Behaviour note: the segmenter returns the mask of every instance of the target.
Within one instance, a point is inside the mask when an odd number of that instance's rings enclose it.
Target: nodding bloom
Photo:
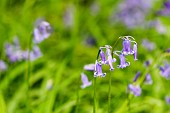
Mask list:
[[[147,73],[145,78],[145,82],[143,83],[148,84],[153,84],[153,81],[150,74],[148,73]]]
[[[42,54],[39,47],[38,46],[34,46],[32,51],[30,53],[30,60],[32,61],[37,59],[41,57],[42,55]]]
[[[117,51],[113,52],[118,56],[119,56],[120,61],[120,65],[116,66],[119,68],[124,68],[130,65],[130,62],[126,62],[125,57],[123,53],[119,53],[121,54],[119,55],[115,52],[119,52]]]
[[[93,71],[94,71],[95,68],[95,64],[88,64],[84,66],[84,70]]]
[[[139,70],[136,74],[135,78],[134,78],[133,82],[136,82],[140,75],[141,74]]]
[[[135,41],[131,41],[136,39],[132,38],[134,37],[129,36],[125,36],[123,37],[119,37],[123,39],[123,44],[122,42],[123,47],[122,52],[124,55],[134,54],[134,52],[131,48],[131,42],[135,42],[136,43]],[[131,38],[132,40],[130,40]]]
[[[166,100],[167,104],[170,104],[170,96],[166,96],[168,97],[165,97],[165,102]]]
[[[106,59],[104,51],[101,49],[100,50],[100,56],[102,64],[106,64]]]
[[[0,72],[7,70],[7,66],[5,62],[2,60],[0,60]]]
[[[137,43],[134,43],[133,47],[134,55],[134,60],[137,60]]]
[[[95,66],[94,77],[99,77],[97,76],[101,77],[105,77],[106,75],[106,73],[103,73],[102,70],[102,64],[101,64],[96,60]]]
[[[161,15],[166,16],[170,15],[170,0],[166,0],[168,1],[164,2],[164,8],[162,10],[158,11],[158,14]]]
[[[113,70],[114,69],[112,63],[117,61],[116,60],[115,58],[112,58],[111,49],[110,51],[111,47],[112,46],[106,45],[105,44],[106,50],[106,54],[108,58],[107,63],[109,64],[110,68],[110,70]]]
[[[149,67],[151,63],[151,62],[152,61],[148,60],[144,62],[144,66],[147,67]]]
[[[160,71],[161,75],[167,79],[169,79],[170,77],[170,67],[168,63],[165,63],[164,67],[160,66]]]
[[[34,29],[33,36],[34,34],[34,41],[33,39],[34,43],[39,43],[45,39],[49,37],[52,32],[52,29],[49,23],[45,21],[41,20],[38,20],[36,24],[37,24],[35,28]]]
[[[15,38],[13,44],[6,43],[5,46],[5,51],[6,55],[11,62],[21,61],[23,58],[22,56],[23,52],[20,48],[19,42],[17,38]]]
[[[135,96],[140,96],[142,91],[139,85],[137,85],[129,84],[128,87],[128,91],[129,89],[131,93]]]
[[[91,85],[92,83],[92,81],[89,81],[87,77],[84,73],[81,73],[81,77],[82,83],[81,88],[83,89]]]

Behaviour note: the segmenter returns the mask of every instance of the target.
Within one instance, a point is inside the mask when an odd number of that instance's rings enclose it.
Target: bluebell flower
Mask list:
[[[103,73],[102,70],[102,64],[100,64],[96,59],[95,66],[94,77],[105,77],[106,75],[106,73]]]
[[[118,55],[118,54],[116,53],[120,51],[116,51],[113,53],[117,55],[118,56],[119,56],[120,63],[121,64],[116,67],[121,68],[125,68],[130,65],[130,62],[126,62],[125,55],[124,54],[120,52],[120,55]]]
[[[170,0],[166,0],[168,1],[164,2],[164,8],[162,10],[158,11],[158,14],[161,15],[166,16],[170,15]]]
[[[48,22],[42,20],[38,20],[40,21],[37,21],[36,26],[34,29],[33,36],[34,34],[34,40],[33,38],[34,43],[39,43],[45,39],[49,37],[52,31],[52,28]]]
[[[30,53],[30,60],[32,61],[37,59],[41,57],[42,55],[42,53],[39,47],[38,46],[34,46],[32,51]]]
[[[128,87],[128,91],[129,89],[131,93],[135,96],[140,96],[142,91],[139,85],[129,84]]]
[[[159,67],[161,75],[167,79],[169,79],[170,77],[170,67],[168,63],[165,63],[164,67],[160,66],[160,69]]]
[[[147,73],[145,78],[145,82],[143,83],[148,84],[153,84],[153,81],[150,74],[148,73]]]
[[[81,77],[82,83],[81,88],[83,89],[91,85],[92,85],[92,81],[89,81],[87,77],[84,73],[81,73]]]
[[[137,60],[137,43],[134,43],[133,47],[134,55],[134,60]]]
[[[100,50],[100,56],[102,64],[106,64],[106,59],[104,51],[101,49]]]
[[[110,48],[111,50],[111,46],[107,45],[105,45],[106,49],[106,53],[108,60],[107,58],[107,63],[110,67],[110,70],[113,70],[114,69],[112,63],[117,61],[116,60],[115,58],[112,58],[112,54]]]
[[[95,64],[86,64],[88,65],[84,65],[84,70],[93,71],[94,71],[95,67]]]
[[[0,60],[0,72],[8,70],[7,69],[7,64],[2,60]]]
[[[147,67],[149,67],[151,65],[151,61],[149,60],[148,60],[144,62],[144,66]]]
[[[170,104],[170,96],[166,96],[168,97],[165,97],[165,100],[167,104]]]

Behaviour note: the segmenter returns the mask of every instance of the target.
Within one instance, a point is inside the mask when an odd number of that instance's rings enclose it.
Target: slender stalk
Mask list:
[[[93,106],[93,113],[96,113],[96,77],[94,77],[93,82],[94,92],[93,97],[94,101]]]
[[[80,86],[80,81],[79,83],[80,79],[80,77],[77,81],[77,85],[78,83],[77,88],[77,94],[76,107],[76,113],[80,113],[78,112],[79,104],[79,98],[80,98],[79,94]]]
[[[108,97],[108,113],[112,112],[110,111],[111,101],[111,75],[109,73],[109,84]]]

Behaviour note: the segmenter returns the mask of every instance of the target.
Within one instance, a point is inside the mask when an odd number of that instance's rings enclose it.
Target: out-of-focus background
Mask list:
[[[142,75],[149,72],[153,80],[153,84],[149,85],[141,85],[142,92],[139,97],[135,97],[129,101],[128,112],[133,113],[170,113],[170,102],[166,101],[170,94],[170,82],[167,77],[161,75],[160,66],[164,66],[164,63],[170,63],[170,58],[160,56],[169,51],[170,45],[170,1],[162,0],[0,0],[0,60],[4,62],[0,64],[0,113],[86,113],[93,113],[93,85],[83,89],[80,87],[82,83],[80,73],[85,73],[90,81],[93,81],[93,71],[87,71],[83,69],[84,65],[94,63],[100,46],[109,45],[113,46],[119,37],[127,35],[133,36],[138,44],[138,60],[134,62],[133,57],[129,56],[127,59],[131,62],[130,66],[124,69],[120,69],[116,68],[119,60],[114,64],[115,69],[113,72],[109,72],[108,66],[102,70],[107,73],[106,77],[102,78],[97,78],[96,88],[97,100],[97,113],[106,113],[108,106],[108,74],[110,74],[112,78],[111,103],[111,112],[119,111],[127,98],[127,84],[132,83],[136,72],[140,71]],[[36,44],[41,51],[41,57],[36,58],[30,62],[26,60],[20,60],[16,62],[11,62],[6,54],[7,49],[6,44],[9,43],[10,45],[17,36],[21,50],[26,51],[30,46],[29,42],[33,40],[33,32],[36,26],[37,20],[45,20],[51,25],[52,31],[49,37],[40,43]],[[122,50],[122,41],[119,41],[113,49],[116,50]],[[150,66],[145,64],[146,61],[150,62]],[[166,72],[169,74],[170,77],[170,72]]]

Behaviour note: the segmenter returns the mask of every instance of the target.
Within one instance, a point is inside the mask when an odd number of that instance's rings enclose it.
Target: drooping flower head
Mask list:
[[[104,51],[100,48],[100,56],[102,64],[106,64],[106,59]]]
[[[134,78],[133,82],[136,82],[140,75],[141,74],[139,70],[136,74],[135,78]]]
[[[167,79],[170,79],[170,67],[168,63],[166,62],[165,61],[164,67],[160,66],[160,71],[161,75]]]
[[[148,84],[153,84],[153,81],[150,74],[148,73],[147,73],[145,78],[145,82],[143,83]]]
[[[93,71],[94,71],[95,67],[95,64],[86,64],[88,65],[84,65],[84,70]]]
[[[118,56],[119,56],[120,63],[121,64],[116,67],[120,68],[125,68],[130,65],[130,62],[126,62],[125,56],[122,52],[118,51],[115,51],[114,54],[116,54]],[[117,52],[120,52],[120,54],[118,55]]]
[[[134,43],[133,47],[134,55],[134,60],[137,60],[137,43]]]
[[[105,77],[106,75],[106,73],[103,73],[102,70],[102,64],[101,64],[96,60],[95,66],[94,77]]]
[[[159,15],[167,16],[170,15],[170,0],[166,0],[166,2],[164,2],[164,8],[159,11],[158,12]]]
[[[36,25],[34,29],[33,36],[34,34],[34,41],[33,39],[34,43],[39,43],[45,39],[49,37],[52,31],[52,28],[49,23],[43,20],[37,20]]]
[[[147,39],[143,39],[142,42],[142,46],[148,50],[149,51],[151,51],[155,49],[156,48],[155,43],[152,42]]]
[[[140,96],[142,91],[139,85],[130,84],[129,83],[128,88],[133,95],[136,96]]]
[[[81,77],[82,83],[81,88],[83,89],[91,85],[92,83],[92,81],[89,81],[87,77],[84,73],[81,73]]]

